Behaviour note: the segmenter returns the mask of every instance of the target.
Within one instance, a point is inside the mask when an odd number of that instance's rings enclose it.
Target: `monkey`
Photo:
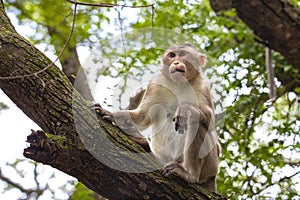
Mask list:
[[[174,174],[178,176],[189,183],[201,183],[211,191],[216,192],[216,176],[218,172],[219,155],[221,150],[214,125],[214,108],[212,98],[210,92],[210,84],[202,69],[205,65],[206,61],[206,55],[199,52],[189,43],[181,45],[172,45],[163,55],[161,61],[161,68],[160,73],[156,74],[145,90],[141,94],[141,99],[138,99],[138,104],[129,110],[123,110],[112,113],[103,112],[103,116],[112,121],[130,135],[141,135],[138,133],[151,126],[152,128],[152,134],[149,143],[151,151],[154,155],[163,165],[162,173],[165,177]]]

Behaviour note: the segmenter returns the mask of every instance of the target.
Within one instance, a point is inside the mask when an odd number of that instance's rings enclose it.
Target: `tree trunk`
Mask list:
[[[67,48],[67,55],[65,55],[63,59],[60,59],[62,64],[62,70],[72,84],[84,99],[91,101],[93,101],[93,97],[87,81],[86,75],[85,74],[81,67],[81,65],[79,61],[76,47],[71,47]]]
[[[86,76],[83,70],[81,69],[81,65],[79,61],[76,45],[74,45],[76,43],[74,37],[72,37],[69,44],[66,48],[62,54],[59,59],[62,66],[62,70],[72,84],[82,97],[86,99],[86,100],[93,101],[93,97],[87,81]],[[58,44],[61,44],[68,39],[65,35],[61,34],[56,28],[51,26],[47,26],[48,33],[51,37],[56,38],[58,37],[61,41],[58,42]],[[55,43],[56,44],[53,44],[57,53],[58,55],[62,49],[62,47],[60,46]],[[60,24],[65,24],[65,26],[67,26],[67,22],[65,20]],[[70,46],[72,43],[73,45],[74,46]]]
[[[110,123],[102,120],[98,120],[95,114],[86,104],[84,100],[72,86],[63,73],[46,57],[27,41],[15,32],[5,13],[2,0],[0,4],[0,87],[15,104],[30,118],[40,126],[43,131],[32,131],[27,140],[31,145],[24,150],[24,156],[39,162],[50,165],[76,178],[91,189],[105,197],[111,199],[226,199],[219,195],[208,191],[199,184],[188,184],[176,176],[172,176],[168,178],[162,176],[159,170],[151,171],[151,169],[158,169],[157,163],[151,154],[147,154],[141,147],[129,139],[117,128]],[[137,169],[144,169],[145,173],[134,173],[127,170],[117,170],[117,168],[126,167],[133,164]]]
[[[299,60],[300,50],[300,11],[287,0],[217,0],[210,0],[212,8],[217,12],[223,10],[227,10],[231,8],[235,8],[239,17],[251,28],[256,35],[260,37],[265,45],[281,53],[287,60],[291,64],[300,71],[300,64]]]

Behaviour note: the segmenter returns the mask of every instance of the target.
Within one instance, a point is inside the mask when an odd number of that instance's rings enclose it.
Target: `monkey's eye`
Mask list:
[[[167,55],[172,58],[176,57],[176,54],[172,52],[171,52]]]
[[[182,57],[186,55],[186,52],[182,51],[179,53],[179,57]]]

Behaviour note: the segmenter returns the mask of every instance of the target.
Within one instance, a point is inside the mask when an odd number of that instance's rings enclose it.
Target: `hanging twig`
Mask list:
[[[21,75],[10,77],[0,77],[0,80],[5,80],[21,78],[33,76],[37,76],[38,74],[43,72],[53,65],[56,61],[58,61],[61,56],[68,45],[70,41],[74,31],[75,23],[76,19],[77,5],[79,4],[75,3],[74,8],[72,24],[70,33],[69,34],[68,38],[63,47],[59,53],[56,59],[51,63],[41,70],[34,73],[25,75]]]
[[[124,34],[123,20],[121,16],[121,12],[120,9],[122,8],[118,7],[117,9],[118,17],[119,25],[120,23],[121,38],[124,51],[125,60],[126,68],[128,68],[127,63],[127,51],[125,43]]]
[[[155,4],[155,1],[152,5],[151,10],[151,20],[152,28],[154,28],[154,20],[155,6],[154,8]]]
[[[276,87],[274,79],[274,70],[272,64],[272,52],[270,48],[266,47],[265,51],[266,57],[266,67],[268,80],[269,92],[269,98],[271,99],[275,99],[276,97]]]
[[[128,5],[124,5],[108,3],[100,3],[102,2],[98,3],[84,2],[82,2],[74,0],[66,0],[66,1],[71,3],[74,4],[89,6],[106,7],[119,7],[117,6],[132,8],[141,8],[150,7],[154,5],[156,3],[154,2],[152,3],[147,5],[133,6]]]

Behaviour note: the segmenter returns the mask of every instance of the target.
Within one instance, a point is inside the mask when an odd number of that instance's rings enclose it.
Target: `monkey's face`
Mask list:
[[[205,59],[205,55],[201,54],[195,50],[195,49],[190,46],[184,45],[185,46],[174,47],[169,49],[165,52],[163,56],[162,61],[163,66],[162,73],[173,81],[176,82],[181,82],[190,81],[195,77],[199,75],[199,71],[202,66],[204,65]]]

